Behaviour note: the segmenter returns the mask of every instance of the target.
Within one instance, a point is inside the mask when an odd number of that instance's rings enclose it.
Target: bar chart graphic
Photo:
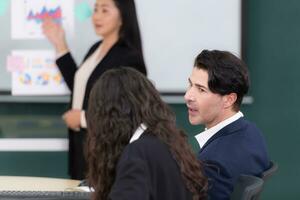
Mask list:
[[[57,23],[61,24],[67,31],[67,34],[74,34],[74,0],[12,0],[11,5],[11,15],[12,20],[11,29],[12,39],[43,39],[45,38],[42,32],[41,26],[44,19],[46,18],[50,18]]]
[[[48,9],[45,5],[40,12],[33,13],[35,12],[32,10],[31,9],[27,17],[27,20],[32,20],[39,24],[40,23],[42,23],[45,18],[50,18],[57,23],[61,23],[62,21],[62,11],[60,6],[54,9]]]

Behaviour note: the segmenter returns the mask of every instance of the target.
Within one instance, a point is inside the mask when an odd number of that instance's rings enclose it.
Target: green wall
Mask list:
[[[25,103],[0,103],[0,138],[67,138],[67,130],[61,119],[61,115],[68,106],[65,104]],[[40,176],[64,178],[68,178],[67,169],[67,152],[0,152],[0,158],[1,162],[0,169],[0,175],[29,176]]]
[[[0,167],[0,176],[30,176],[47,177],[66,178],[70,178],[67,174],[67,152],[5,152],[1,152],[0,155],[1,164]]]
[[[300,120],[300,90],[299,86],[300,76],[300,27],[299,23],[300,15],[300,0],[248,0],[246,4],[247,10],[247,15],[246,24],[247,29],[246,40],[246,61],[250,69],[252,82],[252,86],[251,93],[254,98],[254,104],[247,109],[248,118],[252,119],[263,131],[267,140],[271,157],[279,165],[279,169],[276,175],[268,182],[264,197],[263,199],[300,199],[300,193],[298,185],[298,181],[300,177],[300,162],[298,153],[300,152],[299,142],[300,142],[299,128]]]

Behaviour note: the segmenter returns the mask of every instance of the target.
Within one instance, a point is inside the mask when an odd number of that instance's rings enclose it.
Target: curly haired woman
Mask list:
[[[187,142],[184,132],[176,128],[175,116],[169,107],[162,100],[159,93],[148,79],[141,73],[133,69],[125,67],[109,70],[102,75],[93,88],[90,96],[88,112],[88,130],[87,147],[88,169],[88,181],[90,186],[94,188],[93,199],[102,200],[110,199],[113,200],[145,200],[171,200],[178,199],[183,200],[206,199],[207,180],[204,176],[200,165]]]

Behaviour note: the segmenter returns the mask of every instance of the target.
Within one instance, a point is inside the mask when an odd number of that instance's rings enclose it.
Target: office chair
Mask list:
[[[270,168],[263,172],[260,177],[262,178],[264,182],[263,187],[264,187],[267,180],[269,180],[270,177],[273,176],[278,169],[278,165],[272,161],[270,161]],[[260,199],[260,195],[258,195],[258,200]]]
[[[235,184],[233,193],[231,195],[231,200],[257,200],[259,197],[259,195],[263,188],[263,183],[265,182],[261,178],[250,175],[240,175],[240,176],[238,179],[236,184]]]
[[[265,171],[261,174],[261,178],[265,181],[267,181],[273,174],[274,176],[274,174],[278,169],[278,165],[272,161],[270,161],[270,168]]]

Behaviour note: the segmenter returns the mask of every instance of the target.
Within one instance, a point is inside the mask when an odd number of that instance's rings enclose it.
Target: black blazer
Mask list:
[[[181,200],[192,200],[192,194],[185,186],[179,167],[175,161],[167,146],[154,136],[146,132],[139,138],[139,139],[127,145],[118,162],[116,172],[116,178],[109,195],[109,200],[174,200],[176,199]]]
[[[198,156],[200,160],[205,162],[204,169],[206,175],[209,179],[209,185],[210,187],[208,193],[211,200],[229,200],[235,184],[239,176],[243,174],[258,176],[264,171],[269,168],[269,159],[265,140],[260,130],[252,123],[246,120],[242,117],[218,131],[214,136],[209,139],[201,149]]]
[[[90,76],[87,83],[84,98],[82,110],[86,110],[88,106],[88,101],[90,92],[94,84],[97,80],[106,70],[122,66],[130,66],[145,74],[146,74],[146,70],[145,65],[143,61],[142,55],[133,48],[129,46],[123,42],[119,41],[114,45],[112,47],[96,67]],[[75,133],[70,128],[69,131],[69,173],[72,179],[85,179],[86,166],[83,149],[84,149],[84,144],[86,137],[86,129],[82,128],[79,132]],[[67,52],[67,54],[59,58],[56,63],[61,72],[68,87],[73,93],[74,79],[75,73],[77,69],[77,66],[71,54]],[[100,46],[101,41],[94,44],[90,49],[86,55],[84,61]],[[72,95],[71,100],[72,102]]]
[[[145,65],[143,61],[142,55],[140,55],[138,51],[128,45],[124,42],[118,41],[108,52],[96,67],[90,76],[87,83],[83,104],[83,110],[87,109],[89,94],[94,84],[97,80],[106,70],[123,66],[128,66],[132,67],[146,75],[147,74]],[[56,63],[61,72],[64,79],[71,92],[73,91],[74,83],[74,77],[77,70],[77,66],[71,54],[68,53],[57,60],[56,59]],[[84,61],[100,46],[101,40],[93,45],[85,56]]]

